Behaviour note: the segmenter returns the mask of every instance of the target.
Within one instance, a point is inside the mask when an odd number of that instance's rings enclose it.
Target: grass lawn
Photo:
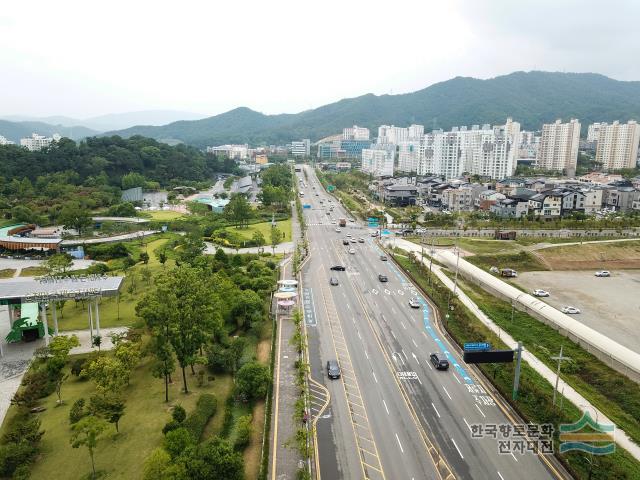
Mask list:
[[[152,220],[163,221],[167,221],[174,220],[182,217],[186,215],[182,213],[170,210],[161,210],[157,211],[145,211],[143,216],[149,216]]]
[[[464,259],[484,270],[488,270],[493,266],[500,268],[511,268],[517,271],[535,271],[548,270],[548,268],[539,261],[532,253],[521,251],[517,253],[486,255],[476,255],[467,257]]]
[[[243,228],[227,227],[226,230],[239,235],[247,240],[250,240],[255,232],[257,231],[261,232],[265,239],[266,245],[270,245],[271,221],[267,222],[263,222],[249,225],[247,228]],[[291,219],[276,222],[277,228],[284,233],[284,237],[283,242],[287,242],[291,241]]]
[[[27,267],[22,269],[20,275],[22,277],[29,277],[42,276],[48,274],[48,270],[46,267],[40,266],[33,266],[31,267]]]
[[[161,445],[163,436],[161,429],[170,418],[170,406],[180,403],[188,412],[192,412],[200,393],[213,393],[218,399],[218,410],[210,423],[219,421],[223,415],[225,398],[229,393],[232,382],[230,376],[220,375],[203,387],[197,387],[194,377],[188,372],[190,395],[182,394],[179,372],[174,373],[174,382],[170,387],[170,404],[164,403],[164,382],[151,375],[152,358],[144,358],[132,374],[131,384],[125,391],[126,404],[125,413],[120,423],[120,433],[116,434],[114,426],[109,425],[104,436],[98,443],[95,456],[97,469],[106,471],[108,478],[119,479],[141,478],[144,461],[153,449]],[[79,380],[71,376],[62,389],[64,405],[57,407],[55,393],[40,402],[48,409],[39,415],[45,435],[42,440],[42,454],[33,466],[31,479],[64,480],[71,478],[79,478],[91,470],[89,455],[86,448],[73,449],[69,443],[70,429],[68,420],[69,410],[74,401],[79,398],[87,399],[96,391],[93,382]],[[16,413],[13,405],[9,411],[7,419]]]
[[[424,245],[428,246],[451,247],[456,246],[456,239],[460,248],[470,253],[477,255],[496,254],[513,253],[521,250],[521,247],[512,241],[508,241],[487,239],[481,239],[446,237],[424,237]],[[406,239],[419,244],[423,237],[411,236]]]
[[[556,270],[569,270],[599,268],[617,269],[624,268],[640,268],[640,241],[635,241],[611,243],[599,243],[565,246],[560,246],[542,249],[536,252],[541,256]]]
[[[0,271],[0,278],[9,278],[13,277],[16,271],[15,269],[3,269],[1,270]]]

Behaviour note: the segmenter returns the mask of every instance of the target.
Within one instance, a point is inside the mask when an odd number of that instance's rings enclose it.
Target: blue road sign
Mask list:
[[[485,342],[474,342],[472,343],[465,343],[464,346],[464,351],[487,351],[491,349],[491,345],[489,343]]]

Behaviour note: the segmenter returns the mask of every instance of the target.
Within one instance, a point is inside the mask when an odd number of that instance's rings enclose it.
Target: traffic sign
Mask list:
[[[514,354],[514,350],[508,350],[504,351],[465,351],[463,355],[464,361],[469,364],[486,363],[509,363],[513,362]]]
[[[327,186],[327,190],[328,192],[332,192],[337,188],[333,185],[329,185]]]
[[[464,346],[464,351],[487,351],[491,349],[491,345],[489,343],[485,342],[473,342],[471,343],[465,343]]]

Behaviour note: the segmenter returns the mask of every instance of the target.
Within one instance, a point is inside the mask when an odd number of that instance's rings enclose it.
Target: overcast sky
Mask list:
[[[173,1],[111,0],[107,1],[3,1],[0,10],[0,115],[66,115],[81,118],[109,113],[153,109],[174,109],[213,115],[243,105],[265,113],[296,112],[369,92],[377,94],[410,92],[459,75],[487,78],[520,70],[598,72],[620,80],[640,80],[640,37],[637,33],[640,1],[544,0],[407,0],[403,1],[353,0],[245,0]]]

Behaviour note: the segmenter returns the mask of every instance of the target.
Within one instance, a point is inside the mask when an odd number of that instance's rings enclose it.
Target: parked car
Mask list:
[[[550,296],[549,292],[546,291],[541,289],[536,289],[534,290],[533,290],[532,294],[537,297],[548,297]]]
[[[357,243],[356,239],[355,238],[351,238],[350,241],[352,243]]]
[[[501,276],[506,277],[510,277],[514,278],[518,276],[517,271],[514,270],[509,268],[505,268],[501,270]]]
[[[379,274],[378,277],[379,281],[385,283],[383,282],[388,282],[388,278],[387,276],[383,274]]]
[[[372,232],[371,235],[372,237],[376,237],[378,236],[378,232],[376,231]]]
[[[380,255],[380,260],[383,261],[387,261],[388,259],[386,255]]]
[[[335,231],[338,233],[342,232],[340,231],[342,230],[338,227],[336,227]]]
[[[351,238],[352,234],[351,236],[351,233],[347,233],[346,236],[350,238]]]
[[[351,248],[349,250],[349,254],[354,254],[356,253],[355,249]]]
[[[365,242],[364,238],[360,237],[359,239],[358,237],[358,242],[361,243],[365,243]]]
[[[342,243],[344,244],[342,245],[349,245],[350,243],[348,239],[343,239]]]
[[[447,359],[445,358],[441,358],[441,355],[437,353],[432,353],[430,356],[431,363],[432,363],[434,367],[438,370],[447,370],[449,367],[449,363]]]
[[[330,270],[335,271],[344,271],[347,269],[344,266],[340,265],[335,265],[331,267],[330,266]]]
[[[611,275],[609,271],[603,270],[601,271],[597,271],[595,274],[596,277],[610,277]]]
[[[337,360],[331,360],[327,361],[327,374],[330,379],[339,379],[341,375],[341,370]]]
[[[493,266],[491,267],[490,267],[489,271],[491,272],[489,273],[498,274],[500,272],[498,268],[499,267]]]
[[[410,298],[409,301],[409,306],[412,308],[420,308],[421,305],[417,298]]]
[[[580,314],[581,312],[578,308],[571,306],[564,306],[561,311],[566,314]]]

